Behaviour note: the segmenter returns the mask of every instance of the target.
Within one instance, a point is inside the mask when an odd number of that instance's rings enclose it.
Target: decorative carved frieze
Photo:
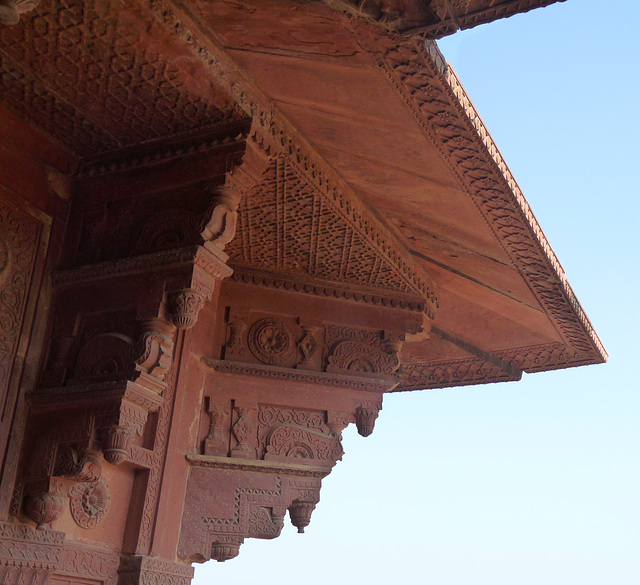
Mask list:
[[[292,461],[305,459],[311,464],[332,466],[342,457],[343,453],[339,435],[333,432],[326,422],[326,416],[324,412],[301,409],[291,409],[266,405],[262,405],[258,412],[258,455],[268,461]]]
[[[139,555],[122,557],[118,571],[119,575],[119,585],[190,585],[194,570],[190,565],[186,563],[172,562],[148,556]]]
[[[112,551],[96,547],[75,543],[67,542],[63,548],[60,564],[54,574],[72,577],[91,578],[99,581],[107,585],[116,585],[118,576],[117,571],[120,561],[120,555]]]
[[[399,349],[399,340],[394,340],[380,332],[330,325],[325,325],[325,337],[324,354],[327,371],[343,373],[350,372],[393,375],[398,369],[400,365],[398,353]]]
[[[15,524],[0,522],[0,582],[7,585],[22,585],[26,583],[33,585],[45,585],[52,571],[59,567],[63,550],[64,538],[64,533],[50,530],[44,528],[37,530],[22,524]]]
[[[409,363],[403,365],[402,380],[399,390],[407,390],[437,388],[520,380],[521,373],[509,372],[495,365],[476,357],[466,359],[426,363]]]
[[[8,396],[10,376],[20,336],[25,307],[35,261],[37,248],[40,239],[41,223],[29,215],[4,203],[0,203],[0,420],[4,419],[4,412]]]

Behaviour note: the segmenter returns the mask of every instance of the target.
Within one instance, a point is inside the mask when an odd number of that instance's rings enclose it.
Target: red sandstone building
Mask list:
[[[341,431],[352,422],[364,437],[371,433],[385,393],[520,379],[521,374],[606,361],[606,355],[522,193],[453,71],[446,64],[432,39],[547,4],[553,0],[307,1],[139,0],[123,3],[100,0],[0,0],[0,60],[0,448],[0,574],[2,583],[190,583],[193,562],[236,557],[244,539],[278,537],[286,515],[301,531],[309,523],[324,478],[342,454]]]

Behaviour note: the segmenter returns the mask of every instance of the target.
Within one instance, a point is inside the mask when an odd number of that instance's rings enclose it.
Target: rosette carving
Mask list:
[[[82,527],[87,529],[94,528],[101,523],[108,511],[110,504],[110,497],[108,488],[104,479],[93,482],[84,482],[74,487],[69,494],[71,514],[77,524]]]
[[[275,365],[284,363],[290,356],[294,348],[293,336],[291,332],[283,323],[276,319],[270,318],[266,318],[260,320],[253,324],[248,333],[248,341],[249,349],[256,358],[264,363]]]

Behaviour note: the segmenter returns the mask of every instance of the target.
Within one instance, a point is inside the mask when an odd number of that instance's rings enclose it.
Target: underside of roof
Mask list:
[[[261,180],[239,204],[238,233],[226,248],[237,274],[251,274],[258,282],[287,282],[303,292],[340,289],[346,301],[363,295],[379,302],[397,302],[425,314],[432,330],[404,344],[401,390],[519,379],[522,373],[604,362],[607,356],[520,189],[456,75],[445,62],[432,37],[552,3],[435,0],[428,2],[324,2],[262,1],[230,2],[207,0],[116,3],[98,0],[61,2],[45,0],[17,24],[0,30],[0,105],[68,152],[77,176],[117,173],[134,159],[139,166],[199,148],[209,140],[235,140],[251,131],[268,139],[270,162]]]

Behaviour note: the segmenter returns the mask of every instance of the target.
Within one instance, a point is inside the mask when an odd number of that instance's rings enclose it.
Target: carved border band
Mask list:
[[[296,370],[287,368],[238,362],[233,362],[204,358],[203,363],[216,372],[255,376],[265,378],[288,380],[296,382],[320,384],[378,393],[387,392],[398,384],[398,379],[390,377],[388,381],[380,377],[363,377]]]

